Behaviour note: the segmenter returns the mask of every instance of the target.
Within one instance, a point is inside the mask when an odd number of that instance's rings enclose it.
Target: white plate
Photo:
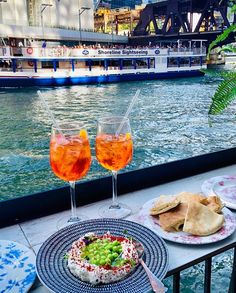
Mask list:
[[[236,176],[228,175],[222,175],[224,176],[219,176],[211,178],[203,182],[202,187],[202,192],[206,195],[208,196],[213,195],[218,195],[226,206],[233,209],[236,209]]]
[[[179,243],[186,244],[206,244],[210,243],[217,242],[226,238],[234,232],[236,228],[236,219],[232,212],[228,208],[223,208],[222,212],[225,218],[225,222],[223,226],[220,230],[213,234],[208,236],[198,236],[192,235],[182,231],[178,232],[169,232],[165,231],[160,227],[158,218],[151,216],[149,212],[154,203],[158,198],[155,198],[145,203],[140,212],[138,217],[138,221],[152,230],[157,234],[163,238],[167,240]]]
[[[27,292],[32,285],[34,281],[36,276],[35,265],[35,260],[36,258],[32,250],[25,246],[16,242],[11,241],[7,240],[0,240],[0,292],[3,293],[13,292],[16,293],[23,293]]]

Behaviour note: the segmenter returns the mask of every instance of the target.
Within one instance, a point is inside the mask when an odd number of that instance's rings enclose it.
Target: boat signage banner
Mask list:
[[[147,49],[143,48],[145,49],[95,49],[73,49],[71,53],[71,56],[78,57],[84,56],[89,57],[113,57],[118,56],[116,57],[139,56],[156,56],[160,55],[167,54],[167,50],[165,49]]]
[[[56,47],[48,48],[32,47],[22,48],[21,47],[22,55],[26,57],[31,57],[35,58],[40,57],[76,57],[87,58],[85,57],[91,58],[100,57],[104,58],[115,57],[121,58],[130,57],[153,57],[161,55],[167,55],[168,53],[167,49],[152,48],[154,49],[144,48],[131,49],[125,48],[120,49],[112,48],[113,49],[107,48],[92,49],[86,48],[70,48],[63,46]]]

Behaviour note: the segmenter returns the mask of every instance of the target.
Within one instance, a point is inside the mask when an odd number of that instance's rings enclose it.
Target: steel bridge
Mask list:
[[[232,23],[236,23],[236,13],[230,19],[228,15],[229,9],[229,0],[168,0],[152,4],[148,4],[141,13],[139,21],[133,32],[133,35],[130,39],[130,43],[134,45],[137,44],[141,44],[145,45],[151,42],[154,44],[160,40],[185,39],[205,39],[210,42],[225,29],[229,27]],[[226,41],[229,42],[234,41],[235,34],[233,32]]]

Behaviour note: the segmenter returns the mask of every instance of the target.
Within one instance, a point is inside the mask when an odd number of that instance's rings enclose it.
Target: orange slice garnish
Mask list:
[[[80,132],[80,137],[84,139],[87,139],[87,131],[85,129],[81,129]]]
[[[126,136],[127,141],[129,139],[131,139],[131,133],[126,133],[125,138]]]

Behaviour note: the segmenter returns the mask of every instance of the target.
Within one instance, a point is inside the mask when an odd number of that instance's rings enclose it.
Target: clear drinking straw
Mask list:
[[[65,138],[65,136],[59,126],[54,116],[47,103],[43,95],[39,89],[37,92],[37,93],[41,100],[46,110],[52,121],[54,126],[56,127],[54,128],[57,128],[60,134]]]
[[[120,132],[125,122],[126,118],[128,118],[129,115],[131,111],[134,104],[139,96],[141,91],[139,90],[137,90],[131,101],[127,110],[118,128],[116,132],[116,134],[117,136]]]

